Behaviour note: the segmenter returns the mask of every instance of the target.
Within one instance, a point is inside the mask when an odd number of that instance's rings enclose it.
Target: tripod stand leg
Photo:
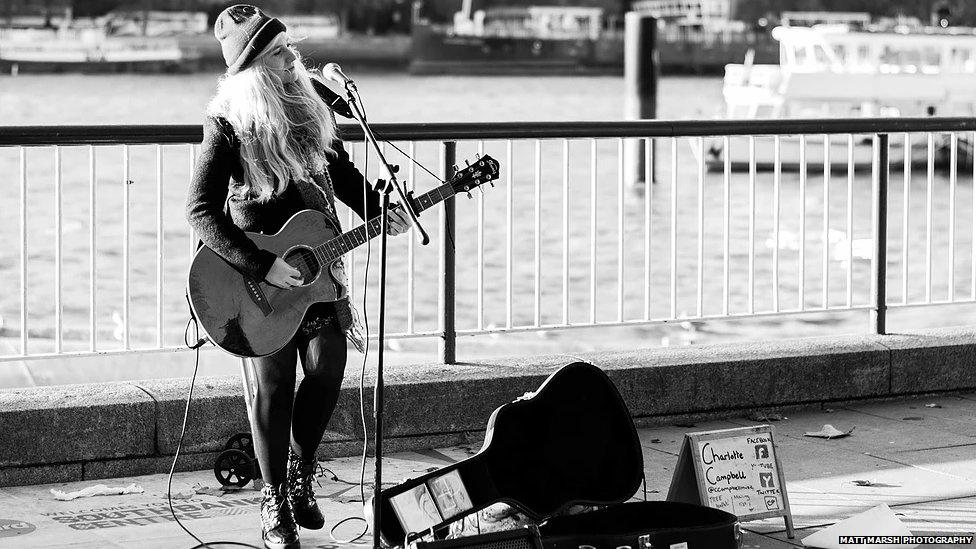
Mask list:
[[[242,357],[241,362],[241,370],[243,389],[246,411],[248,417],[249,425],[252,424],[253,417],[253,413],[252,409],[255,391],[254,390],[254,376],[253,363],[250,359]]]

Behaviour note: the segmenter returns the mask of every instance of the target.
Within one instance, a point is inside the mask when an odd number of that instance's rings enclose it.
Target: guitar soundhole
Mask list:
[[[317,277],[320,270],[320,263],[311,249],[304,247],[298,247],[289,251],[284,258],[288,264],[300,271],[303,282],[302,286],[307,286]]]

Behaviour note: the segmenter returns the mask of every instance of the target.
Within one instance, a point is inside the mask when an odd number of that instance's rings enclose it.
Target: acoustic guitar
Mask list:
[[[244,357],[257,357],[269,355],[285,346],[297,331],[308,307],[317,302],[333,302],[347,297],[346,281],[338,258],[381,234],[381,221],[379,216],[345,233],[337,234],[323,212],[304,210],[293,215],[275,235],[267,235],[251,232],[245,233],[259,248],[272,251],[301,273],[302,285],[285,290],[242,273],[208,247],[200,246],[190,266],[187,284],[187,295],[194,315],[209,338],[216,346],[233,355]],[[446,183],[422,195],[408,197],[417,214],[461,192],[467,192],[498,177],[499,163],[491,157],[486,155],[459,171]]]
[[[573,504],[608,504],[626,501],[636,493],[643,477],[643,458],[638,436],[629,412],[618,391],[606,374],[591,364],[576,362],[563,367],[548,377],[538,390],[496,409],[489,418],[484,445],[475,455],[380,492],[381,536],[390,546],[403,545],[407,535],[439,528],[499,501],[507,502],[534,520],[540,521]]]

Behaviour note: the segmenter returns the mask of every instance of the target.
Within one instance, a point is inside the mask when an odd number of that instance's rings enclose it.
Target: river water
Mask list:
[[[651,317],[698,316],[722,314],[724,302],[724,191],[722,173],[706,174],[703,189],[702,299],[698,300],[698,177],[695,140],[679,140],[677,146],[677,214],[672,217],[670,140],[659,141],[658,178],[650,197],[650,293],[645,292],[645,204],[643,192],[623,188],[623,246],[619,245],[618,209],[621,205],[616,139],[597,142],[596,263],[591,266],[591,188],[590,141],[569,142],[568,320],[572,322],[642,320],[649,301]],[[478,199],[458,201],[458,329],[478,328],[478,211],[484,215],[483,327],[506,326],[506,182],[511,172],[513,200],[513,325],[563,322],[563,142],[546,140],[540,144],[540,307],[535,309],[535,142],[516,143],[511,165],[507,165],[505,143],[488,141],[484,150],[503,162],[501,183]],[[618,77],[420,77],[397,73],[367,73],[355,76],[373,122],[463,122],[616,120],[622,117],[623,80]],[[64,75],[0,76],[0,123],[6,125],[143,124],[198,124],[215,83],[214,74],[150,75]],[[189,166],[187,146],[163,146],[163,182],[157,191],[155,146],[130,147],[130,329],[133,348],[156,346],[157,192],[163,197],[162,345],[179,345],[186,317],[183,289],[189,256],[189,234],[182,214]],[[774,230],[776,188],[772,173],[759,173],[755,187],[753,311],[796,309],[823,305],[823,174],[811,171],[801,198],[798,173],[786,171],[780,186],[779,245]],[[571,353],[593,350],[864,331],[868,326],[863,312],[852,312],[664,325],[461,338],[460,358],[544,352]],[[28,320],[31,353],[51,351],[55,324],[56,238],[54,150],[50,147],[27,149],[28,202]],[[89,155],[87,147],[65,147],[61,154],[63,180],[62,265],[64,348],[86,350],[89,344]],[[99,350],[119,348],[122,322],[122,147],[98,147],[96,151],[96,319]],[[849,266],[852,304],[865,306],[869,297],[871,178],[863,168],[852,181],[854,264],[848,264],[848,179],[841,173],[830,177],[827,240],[829,306],[846,305]],[[957,299],[972,292],[972,173],[962,172],[955,192],[954,269],[949,269],[950,188],[946,174],[939,172],[932,183],[932,298],[946,299],[952,272]],[[904,258],[908,255],[908,301],[926,298],[927,186],[924,170],[910,174],[907,255],[902,248],[903,175],[895,170],[889,193],[889,297],[894,303],[902,300]],[[20,350],[19,149],[0,147],[0,185],[2,189],[0,275],[6,290],[0,294],[0,354]],[[749,179],[736,173],[730,182],[729,311],[736,315],[749,312]],[[660,118],[711,118],[722,111],[720,77],[664,77],[660,85]],[[416,249],[414,286],[416,331],[437,330],[437,213],[423,215],[436,245]],[[390,332],[407,329],[406,236],[394,239],[391,254]],[[971,306],[954,306],[951,315],[939,307],[892,312],[893,329],[968,323],[975,317]],[[431,358],[434,339],[407,339],[391,344],[404,358]],[[436,143],[417,144],[416,158],[432,170],[438,166]],[[671,217],[676,221],[674,302],[671,298]],[[365,253],[359,253],[352,269],[360,301]],[[416,189],[430,189],[434,181],[417,168]],[[473,158],[478,143],[462,143],[457,157]],[[799,235],[805,229],[803,272],[801,277]],[[362,167],[363,144],[354,144],[355,158]],[[391,151],[406,176],[409,162]],[[375,308],[375,292],[368,293],[367,311]],[[590,294],[591,272],[596,274],[596,295]],[[375,263],[366,286],[375,289]],[[622,299],[617,285],[620,270],[624,273]],[[742,151],[746,142],[733,140],[733,147]],[[375,178],[375,161],[366,171]]]

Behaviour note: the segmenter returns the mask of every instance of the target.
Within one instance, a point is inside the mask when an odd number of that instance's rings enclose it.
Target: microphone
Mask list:
[[[348,103],[319,80],[313,77],[312,82],[313,86],[323,101],[330,106],[334,113],[343,117],[351,119],[354,118],[352,111]]]
[[[322,69],[322,73],[323,77],[340,85],[347,89],[356,90],[355,83],[343,73],[339,65],[335,63],[327,63]]]

